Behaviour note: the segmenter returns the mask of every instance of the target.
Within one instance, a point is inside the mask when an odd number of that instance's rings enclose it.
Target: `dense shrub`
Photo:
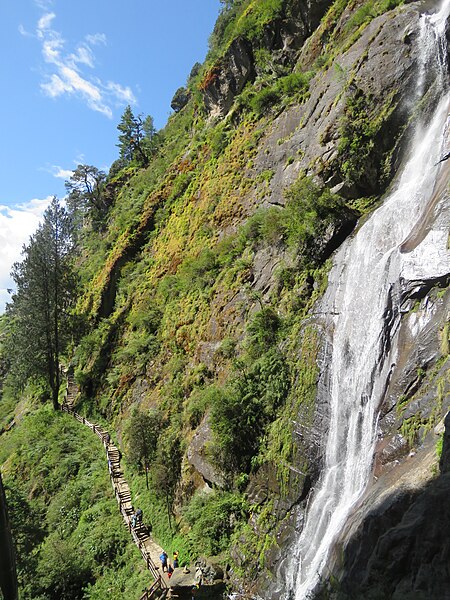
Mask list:
[[[279,101],[281,97],[281,94],[278,89],[271,87],[263,87],[257,94],[251,98],[250,103],[251,108],[257,115],[261,115],[268,111],[271,107]]]
[[[88,597],[106,600],[114,589],[117,597],[137,597],[147,579],[143,561],[124,528],[111,490],[104,451],[97,437],[69,416],[44,407],[26,416],[2,441],[0,459],[10,513],[13,536],[17,547],[18,574],[21,598],[40,598],[48,600],[76,600]],[[112,579],[112,574],[117,575],[123,585],[111,588],[108,596],[95,595],[103,585],[103,578]],[[93,595],[85,596],[88,586]]]
[[[213,459],[228,476],[230,484],[233,476],[241,472],[250,472],[251,458],[256,454],[260,439],[266,427],[286,398],[290,385],[289,371],[284,357],[275,346],[259,358],[246,364],[240,363],[236,366],[235,375],[221,393],[215,396],[211,411],[211,424],[215,442],[212,448]]]
[[[218,491],[209,494],[199,493],[195,495],[190,503],[183,511],[183,516],[191,527],[189,534],[194,552],[205,552],[211,555],[216,555],[227,548],[236,523],[246,515],[248,509],[243,498],[240,494]]]

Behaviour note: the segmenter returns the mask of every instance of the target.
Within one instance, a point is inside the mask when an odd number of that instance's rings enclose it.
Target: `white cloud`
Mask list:
[[[80,42],[71,53],[65,51],[66,43],[61,34],[51,26],[57,15],[47,9],[49,4],[42,0],[36,0],[39,5],[46,6],[46,11],[39,20],[37,24],[35,37],[40,40],[43,59],[47,65],[43,81],[40,85],[42,92],[51,98],[56,98],[66,94],[82,99],[90,109],[101,113],[112,119],[114,106],[122,106],[136,103],[136,99],[131,88],[112,81],[104,82],[94,75],[89,75],[83,71],[87,68],[94,69],[95,65],[95,57],[92,46],[106,45],[106,36],[102,33],[97,33],[85,36],[84,41]],[[23,35],[27,35],[25,30],[21,25],[19,29]]]
[[[16,209],[9,208],[9,212],[14,216],[23,216],[24,218],[28,215],[33,215],[38,218],[38,221],[40,221],[45,211],[48,207],[52,200],[53,196],[50,195],[43,199],[33,199],[25,203],[19,204],[16,207]]]
[[[77,49],[75,53],[69,55],[69,60],[74,64],[83,64],[88,66],[92,68],[94,67],[94,59],[92,50],[88,46],[80,45]]]
[[[68,84],[69,90],[73,92],[78,91],[90,102],[101,102],[101,93],[98,87],[82,77],[79,74],[75,69],[65,65],[60,66],[60,72],[64,81]]]
[[[9,300],[9,295],[6,290],[15,286],[10,276],[11,269],[14,263],[21,260],[21,252],[23,245],[28,243],[30,237],[36,230],[42,217],[52,198],[50,196],[44,199],[34,199],[24,204],[14,207],[0,206],[0,312],[3,312],[5,302]]]
[[[34,0],[35,5],[41,9],[41,10],[46,11],[50,10],[50,8],[53,4],[53,0]]]
[[[33,34],[27,31],[23,25],[21,24],[19,24],[18,29],[20,34],[25,37],[33,37]]]
[[[132,91],[129,87],[124,87],[117,83],[112,82],[108,82],[106,89],[108,90],[120,101],[126,102],[128,104],[133,104],[137,101]]]
[[[36,31],[38,38],[43,39],[46,34],[50,28],[51,22],[56,18],[56,14],[52,12],[51,13],[47,13],[42,16],[39,20],[37,26],[37,31]]]
[[[57,74],[52,74],[49,81],[46,83],[41,84],[41,89],[50,97],[54,98],[72,90]]]
[[[66,180],[68,180],[73,174],[73,170],[68,169],[64,169],[60,166],[54,165],[52,168],[52,173],[55,178],[60,178]]]
[[[102,33],[98,33],[94,34],[90,34],[85,36],[85,39],[88,44],[93,45],[106,45],[107,41],[106,35]]]
[[[59,36],[55,36],[54,38],[43,41],[42,48],[42,53],[46,62],[57,65],[60,63],[60,51],[64,45],[64,41]]]

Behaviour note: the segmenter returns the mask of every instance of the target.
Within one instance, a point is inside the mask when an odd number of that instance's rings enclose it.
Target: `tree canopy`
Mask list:
[[[148,166],[151,157],[156,147],[157,136],[152,117],[150,116],[144,117],[142,114],[135,116],[129,104],[123,114],[120,122],[117,128],[120,132],[118,145],[120,152],[120,157],[129,163],[133,161],[139,165],[144,167]]]
[[[104,189],[106,178],[106,173],[94,166],[79,164],[65,184],[66,189],[68,193],[67,200],[67,206],[73,217],[77,225],[83,225],[88,221],[91,223],[94,229],[98,229],[103,220],[109,208],[109,204],[104,193]]]

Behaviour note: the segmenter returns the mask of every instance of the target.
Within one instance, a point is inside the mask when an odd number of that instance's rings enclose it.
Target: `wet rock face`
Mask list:
[[[380,193],[382,189],[382,163],[388,152],[392,151],[392,168],[398,165],[401,134],[413,96],[414,74],[418,59],[416,42],[418,29],[419,12],[417,5],[413,4],[395,12],[391,11],[376,18],[368,25],[359,39],[347,51],[336,57],[333,67],[317,74],[310,84],[311,95],[304,104],[287,109],[275,120],[255,161],[255,167],[258,173],[270,168],[276,171],[270,183],[271,193],[270,203],[284,204],[282,190],[293,183],[301,171],[319,176],[330,188],[348,198]],[[367,100],[367,114],[375,119],[377,111],[389,107],[390,114],[374,139],[374,146],[361,168],[357,183],[350,186],[344,179],[340,169],[339,144],[342,134],[341,128],[348,99],[362,93]],[[316,57],[309,57],[308,43],[304,45],[297,62],[303,66]],[[401,135],[409,134],[406,129]]]
[[[441,355],[439,339],[447,318],[446,309],[450,302],[449,290],[441,298],[435,290],[425,295],[414,307],[414,300],[404,306],[415,308],[404,315],[398,335],[398,355],[396,359],[396,366],[387,389],[379,420],[379,440],[375,454],[375,473],[377,477],[397,466],[410,452],[419,450],[428,431],[433,428],[449,408],[448,383],[445,384],[448,365]],[[414,423],[414,430],[410,432],[408,441],[404,423]],[[417,324],[427,322],[418,337],[416,333]],[[438,397],[438,386],[444,384],[442,402]],[[427,289],[426,283],[422,281],[422,289]],[[421,288],[418,281],[415,289]]]
[[[345,574],[342,580],[340,598],[349,597],[345,594],[362,594],[369,598],[389,598],[395,600],[441,598],[448,598],[450,575],[450,505],[448,501],[450,490],[450,474],[447,472],[416,492],[406,491],[401,494],[392,494],[383,504],[366,517],[363,527],[346,548]]]
[[[442,453],[440,461],[440,467],[441,473],[446,474],[450,473],[450,411],[446,414],[445,423],[445,429],[444,436]]]
[[[341,535],[342,541],[337,545],[332,571],[340,582],[339,600],[349,597],[390,598],[397,600],[448,597],[450,577],[450,513],[448,500],[450,492],[450,401],[448,371],[448,357],[442,356],[439,339],[444,334],[450,297],[448,291],[444,293],[429,289],[414,310],[405,314],[399,332],[397,365],[387,390],[379,424],[379,441],[376,450],[373,480],[367,490],[365,496]],[[443,430],[445,435],[439,467],[435,450],[437,441]],[[427,323],[418,337],[415,332],[418,322]],[[427,290],[425,282],[415,287]]]

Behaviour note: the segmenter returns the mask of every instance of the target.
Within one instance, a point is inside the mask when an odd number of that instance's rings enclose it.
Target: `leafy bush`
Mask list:
[[[320,241],[320,237],[329,225],[339,220],[346,209],[343,199],[326,188],[322,188],[315,184],[311,178],[301,176],[293,185],[284,192],[286,203],[284,208],[271,207],[256,211],[245,223],[240,230],[234,248],[241,251],[247,244],[254,247],[260,244],[285,244],[293,253],[301,255],[305,263],[316,264],[319,258],[316,253],[316,248]]]
[[[286,398],[290,385],[289,369],[283,356],[277,348],[273,348],[256,360],[250,361],[248,365],[237,363],[234,378],[214,398],[211,411],[211,426],[214,436],[214,444],[211,450],[215,462],[230,478],[236,474],[250,471],[251,459],[257,452],[259,441],[266,427]]]
[[[279,317],[272,308],[267,307],[263,307],[260,311],[253,315],[247,326],[247,345],[250,356],[255,357],[260,356],[269,348],[274,345],[281,322]]]
[[[195,553],[206,553],[210,555],[216,555],[227,548],[232,534],[238,521],[247,516],[247,507],[243,498],[240,494],[216,491],[208,494],[202,493],[196,494],[183,512],[184,517],[191,528],[189,534]]]
[[[209,63],[225,52],[230,43],[237,37],[242,36],[252,40],[259,39],[263,35],[265,26],[272,21],[282,15],[284,0],[234,0],[234,2],[228,4],[219,16],[209,41],[210,50],[207,59]]]
[[[341,215],[345,205],[343,199],[330,192],[329,188],[321,188],[315,184],[311,178],[302,177],[285,191],[286,202],[285,221],[285,236],[288,247],[297,251],[302,251],[307,258],[314,261],[315,240],[324,232],[328,225],[336,220]]]
[[[88,587],[94,594],[97,586],[102,587],[104,578],[109,579],[114,575],[127,582],[125,597],[137,597],[148,577],[144,572],[145,566],[124,527],[110,486],[104,450],[97,437],[69,416],[44,407],[26,416],[3,440],[0,454],[13,535],[17,546],[18,574],[20,594],[24,598],[40,598],[50,600],[82,600]]]
[[[265,113],[275,104],[280,100],[281,94],[279,90],[274,87],[264,87],[251,98],[250,103],[251,108],[259,117]]]
[[[314,73],[311,71],[303,73],[295,72],[285,76],[278,79],[277,84],[278,89],[284,94],[290,96],[299,92],[303,91],[308,88],[311,79]]]
[[[376,192],[380,186],[380,181],[390,173],[379,177],[378,171],[384,158],[382,144],[377,144],[376,140],[381,128],[385,125],[396,105],[395,100],[395,92],[390,95],[383,106],[374,106],[370,95],[366,95],[363,91],[357,89],[353,94],[349,96],[346,103],[345,112],[340,125],[340,139],[338,147],[339,165],[342,177],[350,184],[364,185],[366,189],[375,189]]]

